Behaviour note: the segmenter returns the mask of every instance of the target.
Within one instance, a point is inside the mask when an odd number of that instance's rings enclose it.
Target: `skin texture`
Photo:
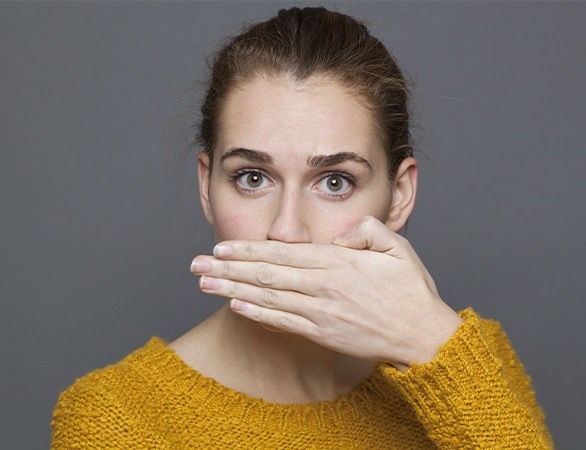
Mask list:
[[[371,115],[361,102],[339,83],[328,79],[312,79],[302,83],[280,78],[260,77],[230,92],[224,106],[213,168],[205,152],[199,158],[200,197],[205,216],[214,229],[218,244],[213,255],[199,255],[192,263],[192,272],[201,276],[200,287],[204,292],[231,299],[230,306],[233,313],[269,328],[302,337],[332,351],[358,360],[385,361],[404,371],[414,362],[423,363],[430,361],[445,341],[454,333],[461,321],[458,315],[442,301],[429,274],[406,239],[396,233],[406,222],[414,205],[417,182],[417,164],[413,158],[406,158],[398,169],[393,187],[389,180],[385,154],[378,143]]]
[[[214,228],[217,242],[230,239],[271,240],[293,243],[330,243],[336,235],[346,232],[366,214],[373,215],[383,222],[388,220],[392,199],[392,193],[386,169],[386,157],[379,146],[371,116],[358,100],[337,84],[326,81],[299,84],[260,78],[238,89],[228,96],[225,104],[211,178],[205,154],[200,155],[200,190],[205,216]],[[356,178],[358,185],[343,197],[329,198],[326,187],[317,183],[332,171],[344,172]],[[227,180],[239,170],[248,168],[259,169],[266,177],[263,188],[253,193],[240,191]],[[355,161],[347,161],[332,166],[312,168],[307,163],[308,159],[319,156],[354,152],[369,162],[371,168]],[[252,149],[266,154],[272,158],[272,164],[260,164],[245,157],[233,156],[221,162],[222,156],[232,149]],[[416,180],[416,165],[413,159],[409,174],[413,184]],[[406,194],[414,199],[415,189],[414,185]]]

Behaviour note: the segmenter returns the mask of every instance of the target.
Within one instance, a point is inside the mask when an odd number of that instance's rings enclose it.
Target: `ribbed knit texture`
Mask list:
[[[481,319],[470,309],[460,313],[465,321],[430,363],[414,366],[403,373],[386,364],[381,364],[373,374],[353,391],[334,400],[301,405],[284,405],[253,398],[225,387],[214,380],[203,376],[188,366],[160,338],[155,338],[117,364],[93,372],[78,380],[60,396],[53,418],[53,449],[175,449],[194,448],[261,449],[550,449],[553,445],[528,377],[498,323]]]

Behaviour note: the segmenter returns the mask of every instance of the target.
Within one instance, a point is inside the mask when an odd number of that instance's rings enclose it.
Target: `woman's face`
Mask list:
[[[224,103],[211,172],[207,155],[202,152],[199,163],[200,194],[205,215],[214,229],[217,241],[234,239],[257,240],[276,240],[292,243],[330,243],[335,236],[345,233],[365,215],[372,215],[396,230],[403,224],[393,225],[390,216],[393,199],[387,168],[386,156],[379,143],[371,114],[358,99],[340,84],[331,80],[315,79],[297,83],[284,79],[258,77],[229,93]]]

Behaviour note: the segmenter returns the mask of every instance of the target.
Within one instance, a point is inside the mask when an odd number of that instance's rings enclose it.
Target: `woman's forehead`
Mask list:
[[[280,151],[294,152],[304,159],[309,156],[343,152],[349,152],[369,154],[374,147],[379,148],[375,124],[371,113],[356,96],[340,83],[332,80],[312,79],[301,83],[281,78],[257,78],[230,92],[225,100],[220,118],[217,143],[217,149],[222,153],[234,148],[256,149],[267,152]]]

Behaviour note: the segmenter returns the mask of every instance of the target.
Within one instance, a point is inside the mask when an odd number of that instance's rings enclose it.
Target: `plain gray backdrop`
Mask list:
[[[0,383],[0,447],[7,450],[49,447],[51,411],[60,392],[88,371],[115,362],[156,335],[172,341],[218,308],[221,300],[201,295],[188,267],[193,257],[212,248],[212,232],[201,216],[192,159],[183,175],[174,175],[173,154],[193,136],[182,132],[189,120],[181,121],[167,133],[168,125],[181,110],[196,108],[185,89],[204,74],[204,58],[225,35],[237,33],[242,22],[265,18],[291,2],[0,3]],[[584,377],[585,261],[586,65],[586,4],[557,2],[396,2],[322,2],[327,6],[369,21],[372,32],[390,48],[416,83],[414,94],[417,146],[423,151],[418,202],[407,235],[435,279],[442,297],[457,310],[471,305],[483,315],[501,321],[532,378],[558,448],[579,448],[584,441]]]

